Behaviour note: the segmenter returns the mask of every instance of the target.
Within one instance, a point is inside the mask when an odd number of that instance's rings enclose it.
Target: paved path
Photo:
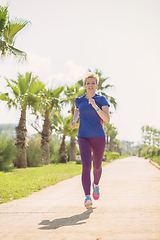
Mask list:
[[[83,205],[84,198],[80,180],[80,176],[61,182],[53,186],[44,189],[25,198],[6,203],[0,205],[0,239],[3,240],[53,240],[160,240],[160,171],[147,160],[136,157],[128,157],[130,158],[115,161],[107,165],[103,169],[103,173],[100,185],[101,197],[98,201],[94,201],[92,209],[86,210]]]

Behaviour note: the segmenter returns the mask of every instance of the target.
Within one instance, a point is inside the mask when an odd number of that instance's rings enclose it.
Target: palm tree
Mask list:
[[[112,127],[114,126],[110,123],[106,123],[108,124],[104,123],[104,128],[106,135],[106,139],[107,151],[109,151],[109,138],[112,132]]]
[[[70,124],[72,118],[72,114],[71,116],[64,118],[62,117],[61,125],[59,129],[59,130],[62,134],[62,140],[60,146],[59,153],[60,157],[59,162],[62,163],[66,163],[68,159],[67,151],[65,142],[66,136],[74,137],[74,139],[77,134],[78,130],[78,126],[75,127],[75,129],[71,129]]]
[[[18,150],[17,153],[17,159],[15,165],[19,168],[25,168],[27,167],[26,154],[26,131],[27,133],[26,124],[26,112],[27,108],[38,108],[39,102],[40,102],[40,98],[38,95],[45,85],[39,80],[37,76],[36,77],[32,77],[32,73],[27,72],[25,75],[18,74],[18,80],[16,81],[14,80],[10,80],[6,79],[8,86],[11,90],[13,95],[14,96],[10,98],[8,93],[5,94],[1,93],[0,95],[0,99],[7,102],[8,107],[11,108],[12,106],[16,108],[16,109],[19,108],[21,112],[19,123],[17,127],[16,128],[16,145]]]
[[[97,69],[96,68],[94,72],[99,76],[99,82],[98,86],[97,93],[98,94],[105,96],[106,98],[112,106],[116,109],[117,105],[117,103],[114,97],[107,95],[105,91],[108,90],[108,89],[113,87],[114,86],[106,83],[106,82],[109,78],[110,77],[103,78],[102,75],[103,75],[102,71],[101,71]],[[89,71],[91,71],[90,69]]]
[[[114,151],[114,147],[115,143],[117,143],[115,140],[116,137],[118,133],[118,131],[116,127],[109,123],[105,123],[104,125],[105,133],[106,131],[107,140],[106,145],[107,143],[107,150],[112,152]],[[107,139],[110,138],[110,141]]]
[[[50,135],[52,131],[56,126],[55,122],[51,124],[50,116],[51,117],[58,118],[58,116],[55,111],[60,108],[60,95],[63,90],[64,90],[64,86],[60,87],[56,88],[58,89],[45,89],[45,87],[41,93],[41,98],[40,107],[38,110],[43,118],[44,119],[42,131],[39,131],[37,127],[34,125],[37,125],[37,123],[31,124],[38,132],[42,137],[41,143],[42,153],[42,163],[47,164],[51,163],[50,162],[50,151],[49,149]]]
[[[22,19],[15,18],[12,20],[9,19],[8,8],[8,6],[4,7],[0,6],[0,49],[1,57],[5,57],[9,55],[12,55],[17,58],[21,61],[26,60],[27,56],[27,55],[25,52],[14,47],[15,41],[18,34],[22,29],[30,23],[29,21]]]
[[[66,96],[66,99],[62,101],[66,104],[70,104],[71,108],[69,112],[71,113],[72,118],[73,118],[75,106],[75,98],[83,95],[85,91],[85,89],[80,89],[81,85],[77,82],[76,84],[70,87],[67,86],[67,88],[64,92]],[[70,152],[70,161],[75,161],[76,159],[76,140],[74,134],[72,135],[71,133],[70,138],[71,136],[70,145],[71,143]]]

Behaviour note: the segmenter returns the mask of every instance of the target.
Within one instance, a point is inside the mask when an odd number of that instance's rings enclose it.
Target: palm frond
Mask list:
[[[45,84],[42,82],[38,80],[37,81],[33,81],[32,84],[28,89],[28,91],[32,93],[37,94],[45,87]]]
[[[8,24],[7,28],[4,33],[3,35],[5,40],[6,42],[7,40],[8,45],[12,45],[13,47],[14,43],[14,39],[18,32],[22,29],[28,24],[30,23],[29,21],[22,19],[14,18],[16,19],[12,19],[14,20],[8,22]]]
[[[12,90],[13,93],[17,98],[20,94],[19,89],[16,85],[12,85],[7,78],[5,78],[8,84],[7,87],[10,87]]]
[[[59,97],[60,93],[64,90],[64,86],[59,87],[57,89],[53,90],[52,91],[52,95],[55,97]]]
[[[8,45],[8,49],[5,50],[9,52],[6,53],[6,55],[10,55],[13,54],[16,59],[17,57],[19,62],[22,61],[26,61],[27,59],[27,54],[23,51],[16,48],[10,45]]]
[[[117,103],[114,97],[109,97],[109,102],[113,105],[116,110],[117,107]]]
[[[9,101],[10,98],[8,97],[8,93],[0,93],[0,100],[7,101]]]
[[[28,83],[29,79],[30,78],[26,77],[27,76],[27,72],[26,75],[24,76],[20,74],[18,74],[18,83],[17,83],[20,90],[21,95],[24,95],[27,91],[28,87]]]

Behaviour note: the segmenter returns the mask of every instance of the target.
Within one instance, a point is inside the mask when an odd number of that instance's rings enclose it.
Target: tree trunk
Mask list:
[[[114,151],[114,140],[112,136],[110,136],[110,140],[109,151],[112,152]]]
[[[66,135],[64,133],[62,140],[59,151],[60,158],[59,162],[62,163],[66,163],[68,159],[67,151],[66,147],[65,142]]]
[[[16,141],[15,145],[16,145],[18,150],[17,151],[17,159],[15,165],[19,168],[25,168],[27,167],[26,152],[26,131],[27,133],[26,124],[26,110],[22,110],[21,113],[21,114],[18,126],[16,128]]]
[[[107,134],[106,139],[107,151],[109,151],[109,136]]]
[[[76,138],[75,137],[71,137],[70,146],[70,161],[76,161]]]
[[[50,110],[46,110],[45,113],[45,118],[43,126],[42,135],[41,145],[42,151],[42,163],[46,165],[50,163],[50,151],[49,147],[50,135],[49,131],[50,127],[49,111]]]

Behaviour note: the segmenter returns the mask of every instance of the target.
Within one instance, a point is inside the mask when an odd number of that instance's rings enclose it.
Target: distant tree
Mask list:
[[[14,47],[15,42],[16,38],[17,37],[19,32],[30,23],[29,21],[22,19],[14,18],[12,19],[13,20],[9,19],[8,9],[8,6],[4,7],[0,6],[0,50],[1,58],[3,58],[7,56],[12,55],[17,58],[18,58],[19,61],[23,61],[27,59],[27,55],[25,52]]]
[[[143,143],[144,145],[148,145],[153,146],[151,145],[158,147],[160,146],[160,131],[154,128],[149,126],[150,125],[145,125],[147,126],[142,126],[141,131],[142,131],[142,135]]]

